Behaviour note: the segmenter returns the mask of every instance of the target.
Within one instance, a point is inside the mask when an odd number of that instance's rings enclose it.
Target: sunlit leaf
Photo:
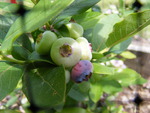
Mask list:
[[[105,66],[98,63],[93,63],[94,70],[93,73],[102,74],[113,74],[114,72],[114,68]]]
[[[138,32],[150,24],[150,10],[148,10],[141,12],[137,13],[133,13],[124,18],[122,21],[116,24],[115,25],[113,29],[113,32],[110,34],[108,39],[106,43],[107,47],[111,47],[125,40],[126,40],[136,33]]]
[[[121,20],[119,16],[115,14],[111,14],[113,15],[109,15],[105,16],[99,20],[99,22],[97,23],[93,29],[92,37],[91,41],[92,45],[92,49],[95,51],[100,52],[98,51],[105,49],[103,48],[107,48],[106,47],[105,43],[108,38],[109,34],[111,33],[113,29],[113,25],[114,25]]]
[[[2,47],[0,48],[0,52],[1,51],[6,54],[10,54],[12,47],[13,42],[24,32],[31,32],[40,27],[50,20],[55,17],[69,5],[74,1],[72,0],[63,0],[63,2],[59,0],[57,0],[51,4],[49,0],[40,0],[36,6],[28,13],[24,16],[24,20],[22,17],[19,17],[11,27],[5,38],[4,42],[2,43]],[[39,18],[34,18],[37,17]]]
[[[140,74],[139,74],[135,71],[131,69],[127,68],[128,69],[122,69],[115,73],[114,75],[110,76],[110,78],[112,78],[116,80],[123,86],[127,86],[137,84],[142,84],[146,82],[147,81],[143,78],[142,78]]]

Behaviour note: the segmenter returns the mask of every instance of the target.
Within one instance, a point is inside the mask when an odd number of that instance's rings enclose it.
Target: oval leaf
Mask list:
[[[103,92],[102,87],[97,80],[95,83],[91,83],[91,87],[89,93],[89,95],[92,101],[96,103],[97,102],[99,101],[101,96],[102,96]]]
[[[115,25],[113,29],[113,32],[110,34],[108,39],[106,43],[107,47],[111,47],[127,39],[144,28],[150,24],[150,10],[146,10],[148,11],[138,12],[140,13],[135,13],[131,14],[126,17],[120,22],[116,24]]]
[[[114,94],[118,92],[122,91],[122,87],[119,83],[119,82],[113,79],[112,79],[105,77],[101,77],[100,81],[98,82],[100,83],[103,90],[105,92],[109,94]]]
[[[22,71],[19,67],[18,69],[16,64],[12,64],[10,65],[5,62],[2,62],[1,60],[0,65],[0,100],[1,100],[15,89],[22,75]]]
[[[23,90],[30,102],[37,106],[41,108],[46,108],[54,106],[60,104],[62,102],[64,102],[66,89],[65,76],[65,72],[63,67],[53,67],[49,68],[43,68],[39,69],[35,72],[28,70],[26,72],[23,78]]]
[[[113,25],[114,25],[121,20],[118,15],[114,14],[106,16],[105,16],[99,20],[99,21],[95,26],[93,30],[91,44],[92,42],[92,49],[95,51],[100,52],[98,51],[105,49],[103,48],[107,48],[106,47],[105,43],[109,35],[112,31],[113,29]]]
[[[55,19],[53,23],[55,26],[55,23],[60,23],[58,24],[62,23],[63,25],[63,22],[62,21],[67,18],[71,16],[73,16],[84,12],[100,1],[101,0],[74,0],[74,2],[67,8],[62,12],[60,14],[58,17],[58,18]],[[59,26],[61,25],[57,26],[55,27],[61,27]]]
[[[105,66],[98,63],[93,63],[94,70],[93,73],[100,74],[113,74],[114,72],[114,68]]]
[[[127,68],[128,69],[122,69],[124,70],[115,73],[114,75],[110,76],[110,78],[114,79],[118,81],[119,81],[119,82],[122,86],[126,86],[138,84],[142,84],[146,82],[147,81],[143,78],[142,78],[140,74],[139,74],[135,71],[131,69]]]
[[[6,54],[10,54],[13,42],[24,32],[31,32],[40,27],[50,20],[55,17],[69,5],[71,4],[73,0],[63,0],[63,2],[59,0],[55,0],[55,2],[50,3],[50,0],[40,0],[36,6],[28,13],[24,16],[24,18],[21,17],[17,19],[13,25],[11,27],[5,38],[4,42],[2,43],[2,47],[0,48],[0,52],[1,51]],[[39,18],[34,18],[37,17]]]

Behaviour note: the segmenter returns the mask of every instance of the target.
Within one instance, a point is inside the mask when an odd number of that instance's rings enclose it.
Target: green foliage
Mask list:
[[[116,45],[109,49],[111,50],[107,51],[110,53],[114,53],[119,54],[126,50],[131,43],[132,39],[133,38],[130,38]]]
[[[78,113],[76,112],[81,113],[92,113],[82,108],[67,108],[65,109],[64,110],[60,112],[55,112],[58,113]]]
[[[96,103],[98,102],[103,93],[102,86],[101,86],[99,81],[95,81],[94,83],[91,83],[90,92],[89,90],[89,95],[92,101]]]
[[[90,86],[89,82],[83,82],[80,84],[74,84],[68,94],[69,96],[77,101],[84,101],[88,100],[88,91],[90,87]]]
[[[113,74],[114,72],[114,68],[105,66],[97,63],[93,63],[94,69],[93,73],[102,74]]]
[[[124,9],[121,10],[121,14],[104,14],[99,10],[95,12],[94,7],[100,9],[96,4],[101,0],[63,0],[63,2],[60,0],[34,0],[35,7],[27,8],[31,10],[21,17],[11,14],[16,11],[19,6],[18,4],[0,3],[0,11],[6,12],[1,14],[0,15],[0,100],[1,100],[11,93],[16,87],[19,81],[21,81],[23,93],[24,93],[30,103],[30,107],[37,108],[37,111],[45,112],[47,111],[53,113],[91,113],[95,112],[108,113],[110,112],[115,113],[122,113],[122,107],[116,108],[115,104],[109,104],[102,106],[98,106],[101,98],[106,94],[110,96],[114,96],[119,92],[123,90],[123,88],[131,85],[142,84],[147,81],[143,78],[134,70],[128,68],[124,69],[120,67],[118,68],[111,64],[111,59],[120,59],[116,57],[118,55],[123,57],[123,59],[131,59],[137,57],[129,51],[125,51],[133,40],[131,36],[146,27],[150,24],[150,10],[146,10],[138,13],[132,13],[127,16],[120,16],[124,14]],[[66,36],[68,32],[64,26],[71,22],[79,23],[83,28],[84,32],[83,37],[87,38],[87,46],[92,44],[92,54],[92,61],[93,69],[90,77],[89,74],[86,82],[76,83],[71,78],[67,84],[66,81],[65,70],[68,70],[68,76],[71,73],[73,66],[66,68],[62,65],[59,65],[53,62],[51,57],[56,51],[55,47],[52,53],[50,49],[44,56],[35,51],[35,42],[39,34],[41,34],[48,30],[56,34],[59,39]],[[15,97],[8,101],[7,106],[13,105],[17,98]],[[75,60],[74,58],[67,63],[69,64]],[[10,110],[0,111],[1,112],[11,112]],[[68,45],[67,40],[64,45]],[[61,48],[57,48],[59,53]],[[67,49],[62,51],[66,53]],[[85,71],[83,74],[88,75]],[[79,56],[77,53],[75,57]],[[44,47],[45,43],[41,46]],[[78,38],[83,35],[79,35]],[[47,39],[45,42],[49,42]],[[78,66],[82,69],[83,67]],[[74,30],[79,32],[78,30]]]
[[[43,1],[39,1],[39,2],[30,12],[25,15],[24,23],[23,23],[24,25],[20,24],[22,23],[22,19],[20,16],[11,27],[3,43],[2,44],[1,51],[6,54],[9,54],[11,51],[13,42],[23,33],[26,32],[31,32],[35,30],[40,27],[48,21],[54,18],[55,17],[70,4],[73,0],[65,0],[62,2],[58,0],[56,2],[50,3],[50,1],[48,0],[41,0]],[[35,18],[35,17],[39,17],[40,18]],[[60,8],[55,8],[58,7]],[[44,7],[43,5],[44,3]]]
[[[122,91],[122,87],[121,86],[116,80],[107,78],[108,77],[104,77],[99,80],[101,81],[99,81],[103,89],[103,91],[107,93],[108,94],[114,94],[118,92]]]
[[[99,18],[103,17],[104,16],[100,14],[102,13],[97,12],[93,12],[89,11],[90,12],[87,12],[76,15],[73,17],[77,22],[78,23],[85,29],[83,30],[86,30],[95,26],[99,20]]]
[[[27,60],[29,55],[32,53],[33,49],[30,41],[27,35],[24,34],[22,35],[16,40],[14,45],[13,45],[11,53],[14,58],[21,60]]]
[[[15,89],[19,81],[22,76],[23,71],[22,70],[17,64],[10,64],[6,62],[0,61],[0,93],[1,91],[0,96],[0,100],[1,100],[5,97]]]
[[[24,74],[23,81],[23,90],[25,94],[31,103],[33,103],[37,106],[41,108],[46,108],[54,106],[59,104],[60,103],[65,101],[65,94],[66,90],[65,79],[65,72],[63,67],[52,67],[50,68],[41,68],[34,72],[36,70],[30,70],[32,71],[27,70]]]
[[[53,63],[49,57],[50,56],[44,56],[40,55],[35,51],[33,52],[28,56],[28,60],[31,62],[46,62],[52,64],[53,64]]]
[[[130,59],[135,59],[136,57],[137,56],[129,51],[125,51],[120,54],[123,58]]]
[[[2,15],[0,13],[0,37],[1,35],[0,40],[0,44],[1,44],[7,33],[12,23],[14,22],[15,18],[14,16]]]
[[[93,1],[89,0],[74,0],[74,2],[62,12],[60,14],[54,21],[53,23],[56,24],[56,27],[60,27],[61,25],[65,23],[65,21],[64,20],[69,17],[79,14],[83,13],[90,8],[95,4],[99,2],[101,0],[91,0]]]
[[[20,113],[20,111],[12,110],[0,110],[0,113]]]
[[[103,57],[104,57],[104,55],[98,52],[92,52],[92,58],[95,59],[99,59]]]
[[[95,25],[93,29],[93,33],[91,42],[93,46],[92,47],[94,51],[98,51],[102,50],[106,48],[106,44],[105,43],[108,38],[109,34],[111,33],[113,29],[113,25],[114,25],[121,20],[118,15],[114,14],[106,16],[105,16],[99,20],[99,22]]]
[[[149,16],[150,10],[147,10],[142,12],[136,13],[131,14],[126,17],[120,22],[115,25],[114,24],[113,32],[110,34],[108,39],[106,43],[107,47],[111,47],[127,39],[132,36],[136,33],[138,32],[150,24],[150,14]]]
[[[118,70],[118,72],[116,71],[117,72],[113,75],[109,77],[116,80],[123,86],[125,86],[137,84],[142,84],[146,82],[146,80],[142,78],[141,78],[140,74],[139,74],[135,71],[131,69],[127,69],[129,68],[125,69]]]

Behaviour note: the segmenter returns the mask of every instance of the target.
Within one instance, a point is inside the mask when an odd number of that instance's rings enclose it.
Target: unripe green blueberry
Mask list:
[[[87,39],[83,37],[79,37],[79,38],[75,40],[80,44],[81,48],[82,54],[81,60],[91,60],[92,59],[92,55],[91,48]]]
[[[71,37],[75,39],[77,39],[77,38],[82,36],[83,35],[83,31],[84,31],[82,26],[76,23],[69,23],[67,24],[66,25],[66,26],[69,32],[70,36]]]
[[[70,72],[67,70],[65,70],[65,76],[66,82],[67,84],[70,80]]]
[[[52,46],[50,55],[54,63],[60,66],[61,65],[62,65],[67,68],[74,66],[81,58],[81,48],[78,42],[75,40],[74,39],[65,37],[66,38],[61,38],[55,41]]]
[[[50,49],[53,43],[53,42],[57,40],[57,36],[55,35],[56,34],[50,31],[46,31],[38,37],[35,45],[35,49],[39,54],[44,55],[49,54],[50,53]]]

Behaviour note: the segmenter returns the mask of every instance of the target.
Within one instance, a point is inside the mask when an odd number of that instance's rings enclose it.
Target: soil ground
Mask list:
[[[124,110],[128,113],[150,113],[150,40],[148,39],[144,39],[139,37],[135,37],[128,49],[132,51],[137,57],[136,59],[128,60],[125,61],[125,65],[128,67],[133,69],[139,73],[146,79],[147,79],[147,83],[146,83],[142,85],[131,86],[127,88],[125,88],[123,92],[119,93],[119,94],[116,100],[118,103],[119,104],[123,105]]]

